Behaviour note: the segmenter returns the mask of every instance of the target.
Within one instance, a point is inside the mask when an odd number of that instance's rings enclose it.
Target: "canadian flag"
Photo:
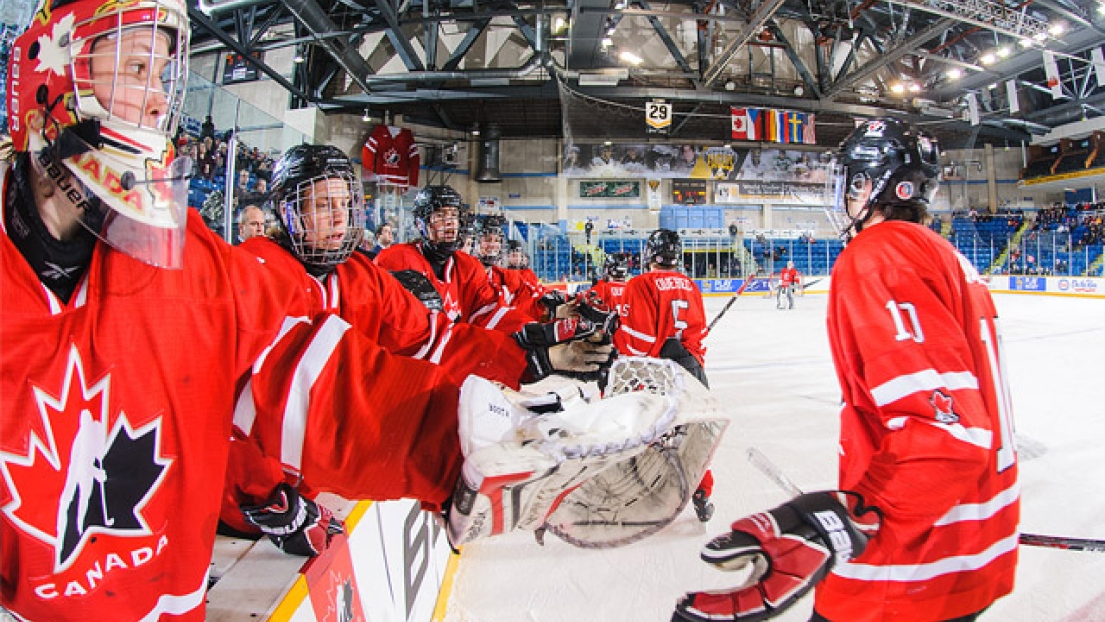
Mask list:
[[[748,140],[756,138],[749,135],[749,117],[746,109],[742,108],[731,107],[731,127],[733,139],[741,139]]]

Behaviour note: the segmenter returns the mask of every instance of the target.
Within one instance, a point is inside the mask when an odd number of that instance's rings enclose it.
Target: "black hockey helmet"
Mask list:
[[[681,238],[675,231],[661,228],[650,234],[645,245],[645,259],[650,263],[655,263],[663,267],[671,269],[679,265],[679,261],[682,251]]]
[[[423,244],[428,250],[446,255],[453,253],[463,245],[461,229],[467,222],[466,214],[467,210],[459,193],[449,185],[430,185],[420,190],[415,197],[412,212],[416,225],[423,239]],[[457,215],[457,222],[452,227],[447,223],[443,229],[436,232],[431,229],[430,222],[432,215],[448,208],[455,208]]]
[[[477,224],[476,229],[477,233],[475,253],[485,266],[499,265],[502,258],[502,241],[504,237],[504,228],[506,224],[506,218],[500,214],[488,214],[477,217]]]
[[[603,269],[604,275],[607,279],[612,281],[623,282],[627,280],[629,268],[628,263],[628,256],[624,253],[619,252],[607,254],[605,259]]]
[[[835,180],[838,188],[829,218],[845,240],[861,229],[876,208],[922,204],[926,206],[930,203],[938,187],[941,170],[938,145],[935,137],[925,132],[915,129],[896,119],[880,118],[868,120],[858,127],[842,142],[838,150]],[[871,181],[871,192],[855,219],[847,213],[847,199],[861,199],[868,181]]]
[[[286,236],[285,243],[301,262],[310,269],[325,271],[347,260],[364,236],[364,208],[360,184],[356,179],[351,161],[342,151],[332,146],[301,144],[292,147],[275,163],[271,180],[270,201]]]

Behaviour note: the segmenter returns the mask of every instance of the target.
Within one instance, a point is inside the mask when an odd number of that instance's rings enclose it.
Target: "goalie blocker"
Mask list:
[[[648,358],[619,358],[612,365],[605,397],[585,395],[584,386],[563,377],[552,377],[524,389],[526,393],[504,391],[479,377],[470,377],[462,387],[459,418],[461,442],[465,461],[447,518],[449,539],[454,546],[519,529],[551,533],[576,546],[594,548],[621,546],[651,535],[672,522],[685,508],[728,423],[718,419],[719,409],[704,387],[673,362]]]

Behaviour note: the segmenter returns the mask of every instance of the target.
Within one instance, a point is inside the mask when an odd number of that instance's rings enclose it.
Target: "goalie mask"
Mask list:
[[[619,282],[625,282],[628,277],[628,256],[624,253],[611,253],[606,256],[603,268],[605,278],[610,281]]]
[[[505,218],[497,214],[491,214],[480,219],[477,226],[476,254],[485,267],[501,265],[502,258],[503,230],[505,223]]]
[[[412,210],[416,226],[422,237],[422,248],[429,258],[443,261],[462,247],[461,225],[466,221],[467,209],[458,193],[449,185],[434,185],[423,188],[416,196]]]
[[[648,236],[645,246],[645,257],[648,262],[657,264],[666,269],[677,269],[682,249],[680,236],[674,231],[667,229],[658,229]]]
[[[940,167],[937,140],[927,133],[910,128],[900,121],[888,118],[869,120],[854,130],[841,144],[833,177],[834,187],[832,204],[826,215],[845,241],[857,234],[876,211],[897,207],[928,207],[939,185]]]
[[[185,4],[180,0],[45,0],[33,17],[31,25],[12,43],[11,72],[7,90],[10,128],[15,151],[28,152],[37,173],[52,180],[84,226],[113,247],[144,262],[160,267],[179,268],[182,263],[190,161],[174,158],[170,139],[176,130],[185,87],[190,29]]]
[[[285,233],[284,243],[312,274],[321,275],[347,260],[360,243],[364,235],[364,209],[360,185],[355,177],[350,159],[336,147],[304,144],[290,148],[274,166],[271,191],[271,200]]]

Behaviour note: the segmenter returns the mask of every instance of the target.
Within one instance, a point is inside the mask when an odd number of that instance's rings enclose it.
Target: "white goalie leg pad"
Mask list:
[[[673,521],[683,511],[706,470],[728,424],[728,419],[722,418],[719,404],[699,381],[674,362],[656,359],[625,357],[615,361],[610,371],[607,395],[651,393],[669,396],[677,403],[675,425],[656,441],[650,443],[645,451],[609,466],[569,493],[550,516],[546,525],[548,531],[577,546],[592,548],[616,547],[634,542],[657,532]]]
[[[727,420],[689,422],[678,425],[660,440],[650,444],[639,454],[611,465],[570,492],[547,519],[545,527],[551,533],[576,546],[587,548],[609,548],[627,545],[656,533],[671,523],[682,513],[704,473],[728,424]]]
[[[448,532],[454,547],[472,540],[517,529],[540,528],[565,495],[611,465],[631,458],[669,432],[677,412],[677,401],[673,396],[654,393],[624,393],[590,403],[578,398],[562,400],[569,408],[559,412],[535,414],[510,401],[509,393],[523,403],[527,398],[502,390],[486,380],[472,376],[462,385],[459,425],[465,461],[449,515]]]

